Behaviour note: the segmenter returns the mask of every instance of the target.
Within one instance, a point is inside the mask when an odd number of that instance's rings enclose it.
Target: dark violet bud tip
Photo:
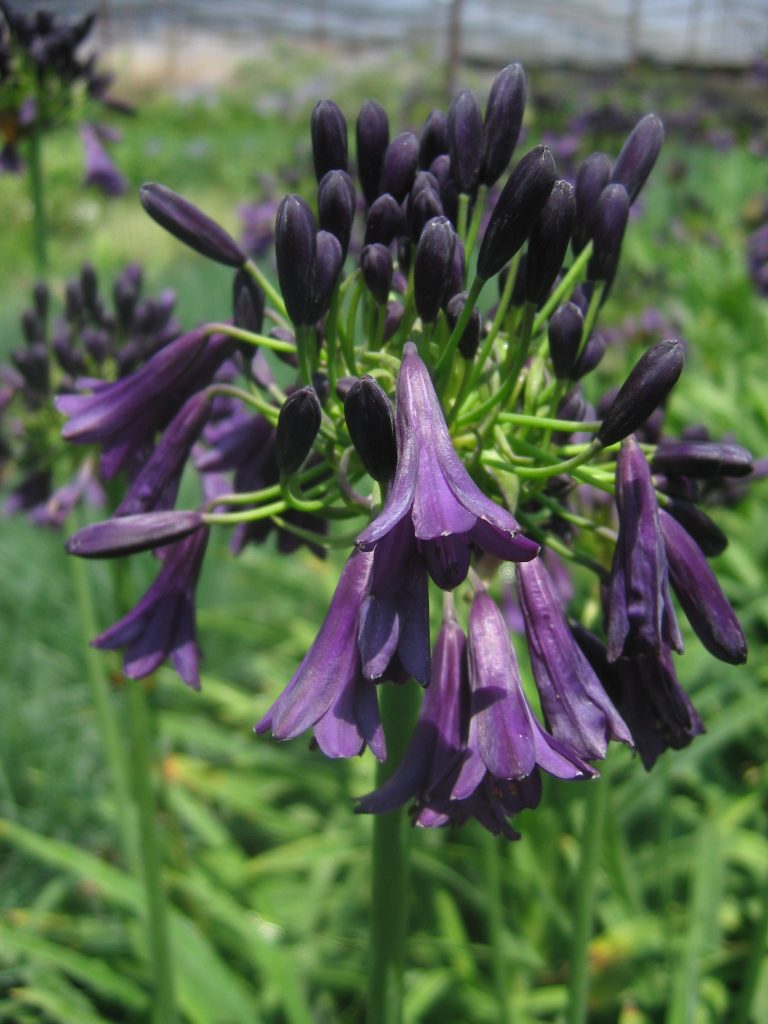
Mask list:
[[[523,118],[527,92],[527,81],[522,65],[513,62],[496,75],[487,101],[484,125],[484,148],[480,178],[481,182],[489,187],[495,184],[508,165],[518,140]]]
[[[235,326],[256,334],[262,333],[265,305],[265,295],[262,289],[246,270],[240,268],[235,276],[233,284],[233,317]]]
[[[477,188],[483,151],[483,139],[484,135],[482,116],[477,99],[471,91],[465,90],[458,93],[451,102],[447,120],[447,139],[454,181],[459,192],[473,195]]]
[[[298,195],[288,195],[283,198],[278,209],[275,226],[275,250],[279,283],[288,314],[295,325],[301,326],[310,323],[312,280],[316,248],[316,227],[313,213],[306,202]]]
[[[364,282],[378,304],[383,305],[387,303],[393,275],[393,263],[391,253],[387,247],[379,243],[365,245],[361,253],[360,262]]]
[[[311,134],[316,180],[320,181],[327,172],[338,169],[346,172],[348,158],[347,125],[343,113],[333,101],[327,99],[317,102],[311,116]]]
[[[140,200],[147,213],[158,223],[175,237],[203,256],[232,267],[241,267],[247,259],[235,241],[224,229],[185,198],[162,185],[148,182],[140,187]]]
[[[590,280],[611,282],[618,266],[622,242],[628,219],[630,200],[625,188],[619,184],[610,184],[604,188],[596,205],[591,224],[591,231],[593,243],[593,252],[588,265],[587,275]]]
[[[352,385],[347,393],[344,404],[345,419],[353,443],[369,475],[382,484],[394,476],[397,459],[394,419],[391,403],[380,385],[371,377],[366,375]]]
[[[463,358],[467,360],[473,359],[477,352],[479,345],[482,325],[480,312],[478,308],[474,306],[469,320],[458,342],[458,349]],[[466,292],[458,292],[448,301],[445,311],[450,329],[453,331],[458,323],[463,312],[468,296]]]
[[[575,203],[573,186],[565,180],[557,180],[544,206],[531,231],[527,252],[526,297],[528,301],[538,304],[546,298],[562,266],[571,236],[575,217]]]
[[[573,303],[568,302],[558,308],[549,320],[548,327],[548,335],[549,349],[555,375],[560,380],[572,379],[581,341],[584,324],[583,314],[578,306]]]
[[[684,365],[684,345],[678,340],[673,339],[660,342],[645,352],[637,362],[606,412],[596,439],[604,446],[616,443],[635,431],[662,402],[679,377]]]
[[[387,114],[383,107],[375,101],[370,100],[365,102],[361,108],[356,124],[357,159],[358,175],[366,202],[370,206],[379,194],[379,187],[384,157],[389,141],[389,126]]]
[[[456,235],[450,222],[445,216],[429,219],[423,230],[418,244],[414,261],[414,296],[417,312],[424,323],[433,323],[437,318],[441,306],[449,293],[450,277],[456,245]]]
[[[630,203],[634,202],[653,168],[664,140],[664,127],[657,115],[651,113],[642,118],[627,138],[617,159],[611,177],[611,182],[618,183],[624,186],[629,196]]]
[[[276,455],[281,475],[291,475],[297,471],[309,454],[320,427],[321,417],[321,404],[313,387],[304,387],[295,392],[287,398],[280,410],[276,431]]]
[[[67,553],[87,558],[106,558],[122,556],[163,546],[181,540],[204,526],[203,516],[197,511],[161,511],[142,514],[124,516],[85,526],[68,539],[65,546]]]
[[[737,444],[705,441],[664,441],[658,448],[653,457],[651,467],[653,471],[670,476],[685,476],[700,479],[712,478],[720,476],[739,477],[748,475],[754,467],[753,456],[748,450]]]

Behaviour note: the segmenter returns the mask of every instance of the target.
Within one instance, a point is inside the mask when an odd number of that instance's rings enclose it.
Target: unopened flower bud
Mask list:
[[[404,315],[404,306],[396,300],[390,300],[387,304],[387,309],[383,332],[383,338],[384,342],[389,341],[395,334],[399,328]]]
[[[478,180],[483,152],[483,124],[481,111],[476,96],[470,90],[463,90],[454,97],[449,108],[447,122],[447,133],[448,149],[454,181],[459,192],[474,196],[477,189]]]
[[[728,537],[720,528],[704,511],[694,504],[681,498],[668,498],[664,506],[665,510],[676,519],[696,542],[707,557],[715,557],[723,552],[728,544]]]
[[[433,109],[428,116],[421,131],[419,146],[419,167],[424,168],[429,168],[434,160],[439,156],[448,152],[447,126],[447,116],[444,111]]]
[[[402,209],[396,199],[390,193],[383,193],[377,197],[371,206],[368,214],[364,239],[365,244],[380,243],[384,245],[388,245],[403,232],[404,224]]]
[[[391,253],[387,247],[379,243],[363,247],[360,262],[364,282],[378,304],[382,305],[387,302],[392,282],[393,270],[393,263]]]
[[[321,180],[318,187],[318,218],[320,228],[333,234],[338,240],[341,246],[343,255],[346,256],[354,218],[356,197],[353,181],[344,170],[330,170]]]
[[[574,379],[573,374],[581,343],[584,321],[581,311],[574,303],[568,302],[558,308],[548,322],[548,334],[549,350],[555,375],[560,380]]]
[[[236,273],[233,283],[233,318],[235,326],[256,334],[262,333],[265,305],[265,295],[263,290],[246,270],[240,269]],[[246,352],[253,347],[246,344]],[[254,354],[249,350],[250,355]]]
[[[417,247],[414,262],[414,296],[417,312],[424,323],[431,323],[436,320],[445,298],[452,268],[456,241],[456,235],[450,222],[446,217],[435,217],[425,225]]]
[[[513,63],[501,70],[495,77],[487,100],[484,122],[484,146],[480,176],[481,183],[489,187],[495,184],[508,165],[518,140],[523,118],[527,92],[527,83],[524,71],[520,64]]]
[[[321,405],[317,394],[313,387],[305,387],[296,391],[286,399],[280,410],[276,430],[276,457],[281,475],[291,475],[298,470],[309,454],[320,427],[321,419]]]
[[[648,177],[656,161],[664,139],[664,127],[657,115],[650,113],[641,119],[627,138],[615,163],[610,181],[623,185],[628,194],[630,203],[634,202]]]
[[[651,461],[652,471],[671,476],[685,476],[698,479],[722,476],[737,477],[746,476],[752,471],[754,464],[753,456],[748,450],[736,444],[730,443],[703,441],[664,441],[657,449]]]
[[[596,437],[604,447],[616,443],[635,431],[648,417],[664,399],[679,377],[684,365],[684,346],[679,340],[671,339],[660,342],[646,351],[635,365],[608,409]]]
[[[314,217],[307,203],[298,195],[288,195],[283,198],[278,209],[275,228],[275,249],[279,283],[288,314],[295,325],[300,326],[310,323],[312,279],[316,245],[316,229]]]
[[[339,169],[346,172],[348,161],[347,125],[343,112],[332,100],[324,99],[315,104],[311,117],[311,137],[316,180],[319,182],[328,171]]]
[[[575,193],[576,212],[572,243],[574,252],[579,254],[592,237],[592,220],[597,203],[604,188],[609,182],[611,171],[611,164],[607,154],[600,152],[595,152],[588,156],[581,165],[576,178]]]
[[[430,171],[438,182],[440,195],[444,213],[455,225],[458,211],[458,192],[452,176],[450,158],[446,153],[437,157],[430,166]]]
[[[427,185],[419,190],[415,195],[411,193],[407,206],[407,217],[410,237],[413,242],[417,243],[424,226],[431,218],[443,215],[444,211],[438,188]]]
[[[21,318],[22,331],[26,342],[29,345],[45,341],[45,334],[42,322],[34,309],[28,309],[23,312]]]
[[[598,366],[606,352],[606,342],[604,336],[599,333],[593,333],[587,340],[579,356],[573,369],[573,380],[580,380]]]
[[[140,200],[147,213],[173,236],[205,257],[232,267],[241,267],[247,258],[233,238],[218,224],[185,198],[160,184],[148,183],[140,187]]]
[[[372,377],[365,375],[351,386],[344,401],[345,418],[351,439],[368,474],[380,483],[385,483],[394,476],[397,459],[394,419],[391,403],[380,385]]]
[[[511,259],[526,240],[554,185],[556,173],[554,160],[548,146],[539,146],[527,153],[519,162],[508,179],[493,210],[480,247],[476,272],[483,281],[496,274]]]
[[[201,513],[194,511],[160,511],[119,517],[85,526],[68,539],[65,546],[67,553],[87,558],[106,558],[122,556],[171,544],[191,534],[205,525]]]
[[[343,253],[341,245],[336,237],[329,232],[321,230],[316,235],[316,249],[312,275],[312,289],[309,313],[309,323],[314,323],[322,317],[328,310],[333,292],[343,263]]]
[[[458,350],[464,359],[469,360],[474,359],[479,346],[481,331],[481,317],[479,309],[475,306],[465,329],[458,343]],[[451,331],[455,329],[463,312],[468,296],[466,291],[454,294],[448,302],[445,309],[446,315]]]
[[[366,203],[371,206],[380,193],[379,186],[385,153],[389,142],[389,126],[387,114],[383,107],[375,101],[370,100],[365,102],[361,108],[356,124],[357,162],[357,171]]]
[[[629,214],[629,196],[621,184],[610,184],[603,189],[595,209],[591,225],[593,244],[593,252],[589,261],[587,274],[590,280],[610,283],[613,279],[618,265],[623,237]]]
[[[419,144],[415,134],[408,132],[403,132],[395,137],[388,146],[384,156],[379,190],[383,193],[389,193],[399,202],[403,200],[410,190],[418,167],[418,160]]]
[[[42,322],[45,322],[47,318],[49,305],[49,291],[45,282],[40,280],[35,283],[33,290],[33,302],[35,311]]]
[[[545,299],[562,267],[570,239],[575,215],[574,187],[566,180],[557,180],[539,216],[532,227],[527,252],[526,298],[537,305]]]
[[[79,282],[70,279],[65,286],[65,317],[70,322],[78,322],[82,316],[83,308],[83,304],[82,295]]]

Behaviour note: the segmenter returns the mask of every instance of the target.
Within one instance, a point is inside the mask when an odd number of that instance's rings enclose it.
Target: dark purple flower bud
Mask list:
[[[634,202],[648,177],[656,161],[664,139],[664,127],[657,115],[651,113],[641,119],[627,138],[615,163],[610,181],[623,185],[628,193],[630,203]]]
[[[139,293],[137,285],[132,276],[127,274],[123,271],[116,277],[113,287],[113,301],[120,324],[125,328],[129,328],[133,321],[134,311]]]
[[[379,243],[364,246],[361,254],[360,263],[364,282],[378,304],[383,305],[387,302],[392,282],[393,264],[391,253],[387,247]]]
[[[291,475],[298,470],[309,454],[320,427],[321,419],[321,404],[313,387],[305,387],[296,391],[286,399],[280,410],[276,431],[276,456],[281,475]]]
[[[317,233],[316,242],[316,249],[312,279],[312,300],[309,312],[310,323],[316,322],[327,312],[342,266],[344,258],[342,247],[335,235],[322,230]]]
[[[554,185],[556,174],[554,160],[548,147],[539,146],[527,153],[518,163],[508,179],[491,214],[479,251],[477,267],[477,273],[483,281],[495,275],[515,254],[526,240]]]
[[[633,368],[604,416],[597,438],[604,446],[616,443],[635,431],[661,403],[679,378],[683,368],[685,356],[683,344],[679,340],[671,339],[655,344],[643,354]]]
[[[692,628],[706,649],[717,658],[731,664],[741,664],[747,659],[747,643],[733,609],[721,589],[700,547],[675,518],[661,509],[660,518],[669,567],[670,582]]]
[[[145,210],[151,217],[177,239],[207,258],[237,268],[245,263],[246,257],[232,237],[218,224],[186,199],[165,186],[148,182],[140,187],[140,199]]]
[[[610,184],[603,189],[595,208],[591,223],[593,251],[589,261],[587,273],[591,281],[604,281],[609,284],[613,279],[618,265],[623,237],[629,214],[629,197],[622,185]]]
[[[35,311],[40,319],[44,324],[47,319],[49,306],[49,292],[48,287],[44,281],[40,280],[35,283],[33,290],[33,303]]]
[[[523,118],[527,92],[527,83],[524,71],[520,64],[513,63],[501,70],[494,79],[486,105],[484,124],[484,146],[480,179],[481,183],[489,187],[495,184],[508,165],[518,140]]]
[[[561,380],[574,379],[574,368],[579,352],[584,324],[584,320],[581,310],[574,303],[568,302],[558,308],[548,322],[548,334],[549,350],[555,376]]]
[[[90,310],[97,308],[98,300],[98,280],[96,272],[94,268],[91,264],[87,263],[81,268],[80,277],[80,282],[81,292],[85,306]]]
[[[479,346],[482,322],[479,309],[475,306],[466,327],[458,343],[458,350],[464,359],[469,360],[474,359]],[[467,292],[460,292],[453,295],[446,305],[446,315],[451,331],[454,330],[459,321],[468,297]]]
[[[573,380],[580,380],[598,366],[605,354],[607,346],[604,336],[599,333],[593,333],[586,342],[573,369]]]
[[[22,333],[28,345],[45,342],[45,333],[43,324],[34,309],[30,309],[23,312],[21,318]]]
[[[236,273],[233,283],[233,320],[235,326],[256,334],[262,333],[265,305],[265,296],[263,290],[253,278],[245,269],[241,268]],[[243,347],[244,354],[248,357],[253,355],[252,347],[246,343]]]
[[[382,106],[375,101],[369,100],[362,105],[356,124],[357,162],[358,176],[366,202],[370,207],[380,193],[379,186],[385,153],[389,143],[389,124],[386,112]]]
[[[428,116],[421,131],[419,146],[419,166],[425,169],[429,168],[435,159],[441,155],[448,153],[447,123],[447,115],[439,109],[433,109]]]
[[[383,338],[384,342],[389,341],[395,334],[401,325],[404,314],[404,306],[396,300],[390,300],[387,304],[387,308],[386,317],[383,330]]]
[[[665,441],[659,445],[652,459],[651,466],[653,471],[670,476],[686,476],[698,479],[722,476],[733,477],[747,476],[752,470],[754,465],[753,455],[747,450],[736,444],[705,441]]]
[[[111,341],[111,337],[108,331],[98,328],[87,326],[82,330],[81,337],[84,346],[88,353],[97,363],[101,364],[108,355]]]
[[[17,349],[12,352],[11,357],[14,364],[22,375],[27,385],[34,391],[42,393],[47,392],[49,384],[49,367],[47,351],[45,344],[37,341],[23,349]]]
[[[435,158],[430,167],[430,171],[438,182],[440,195],[444,213],[455,224],[458,211],[458,193],[452,176],[450,158],[446,153]]]
[[[319,182],[327,172],[337,169],[347,171],[348,157],[347,126],[346,120],[341,110],[333,101],[326,99],[318,102],[312,111],[311,120],[311,136],[316,180]]]
[[[153,549],[173,543],[203,528],[204,524],[201,514],[195,511],[159,511],[144,514],[120,517],[85,526],[68,539],[65,546],[67,553],[89,558],[105,558],[116,557]]]
[[[643,453],[636,441],[630,437],[624,441],[616,463],[616,501],[619,518],[619,532],[613,559],[607,599],[608,658],[613,661],[622,656],[649,652],[658,655],[666,645],[681,652],[682,641],[668,593],[668,571],[657,503],[649,466]]]
[[[574,189],[566,180],[557,180],[539,216],[532,226],[527,252],[526,296],[528,301],[538,304],[545,299],[562,267],[570,239],[575,215]]]
[[[84,357],[74,346],[72,342],[72,332],[68,324],[62,320],[55,325],[52,343],[54,351],[62,369],[73,378],[82,375],[86,369]]]
[[[316,247],[316,225],[311,209],[303,199],[296,195],[287,195],[282,199],[277,213],[275,229],[275,248],[279,283],[288,314],[296,327],[311,323],[312,281]]]
[[[115,512],[117,516],[133,515],[172,508],[175,502],[184,466],[211,412],[211,403],[208,395],[203,390],[189,398],[170,423],[152,454],[132,481],[128,490]]]
[[[350,176],[343,170],[331,170],[321,180],[318,187],[318,213],[319,227],[333,234],[338,240],[341,246],[343,255],[346,256],[354,219],[356,198],[354,185]]]
[[[65,317],[70,322],[76,322],[80,320],[83,310],[83,302],[79,282],[72,280],[66,283],[65,288]]]
[[[379,187],[380,193],[390,193],[399,203],[405,198],[410,190],[418,168],[418,160],[419,144],[415,135],[409,132],[403,132],[395,137],[388,146],[384,156]]]
[[[407,216],[410,238],[414,244],[418,242],[425,224],[434,217],[442,216],[444,211],[439,193],[436,188],[427,186],[419,190],[414,197],[412,192],[407,205]]]
[[[560,600],[541,558],[518,564],[516,571],[517,586],[533,673],[546,721],[553,735],[585,759],[604,758],[609,739],[632,744],[627,727],[600,686],[598,679],[575,641],[568,627]]]
[[[457,189],[461,193],[472,195],[476,193],[483,154],[484,135],[482,115],[476,96],[470,90],[463,90],[454,96],[449,108],[447,120],[447,140],[452,172]]]
[[[456,235],[450,222],[446,217],[435,217],[426,224],[419,240],[414,261],[414,299],[418,314],[424,323],[431,323],[435,321],[447,295],[456,244]]]
[[[606,153],[596,152],[586,158],[580,167],[577,176],[575,190],[576,214],[572,242],[574,253],[580,253],[592,236],[592,221],[599,198],[610,179],[611,167],[610,161]]]
[[[160,572],[146,593],[134,607],[116,623],[92,641],[93,646],[102,649],[125,648],[123,663],[125,675],[132,679],[142,678],[154,671],[168,658],[184,682],[195,690],[200,688],[199,664],[200,654],[196,639],[194,596],[210,532],[207,528],[193,533],[167,549]],[[173,516],[181,513],[166,513]]]
[[[345,419],[350,436],[368,474],[383,485],[394,476],[397,458],[393,410],[386,394],[374,378],[366,375],[352,385],[347,394],[344,403]]]
[[[255,728],[260,733],[270,729],[275,738],[283,740],[294,738],[312,726],[318,747],[329,757],[357,756],[368,745],[379,760],[386,759],[386,747],[379,717],[375,683],[364,678],[357,638],[361,607],[367,593],[373,559],[371,555],[355,550],[346,563],[321,629],[290,683]]]
[[[397,237],[402,234],[404,227],[403,213],[399,203],[391,194],[383,193],[373,202],[368,213],[364,240],[365,244],[379,243],[388,246]]]
[[[726,535],[708,515],[693,503],[680,498],[669,498],[664,506],[665,510],[674,517],[696,542],[707,557],[714,557],[722,553],[728,545],[728,539]]]

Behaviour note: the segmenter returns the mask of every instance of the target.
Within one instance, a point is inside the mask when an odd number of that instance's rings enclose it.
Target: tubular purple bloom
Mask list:
[[[160,511],[114,518],[85,526],[68,539],[65,546],[67,553],[87,558],[108,558],[122,556],[153,549],[181,540],[203,528],[205,524],[200,513],[195,511]]]
[[[518,63],[513,63],[502,69],[495,77],[487,100],[484,122],[484,145],[480,178],[481,183],[489,187],[495,184],[508,165],[518,140],[522,123],[527,93],[527,80],[522,66]]]
[[[364,551],[372,550],[406,517],[411,517],[419,548],[436,583],[444,589],[452,589],[466,577],[469,565],[469,549],[471,544],[501,559],[519,561],[536,557],[538,545],[521,535],[519,525],[512,515],[486,497],[472,480],[452,446],[450,435],[428,372],[413,343],[404,345],[402,362],[397,384],[396,426],[398,457],[396,474],[381,513],[358,537],[357,544]]]
[[[517,565],[517,585],[533,673],[548,726],[556,738],[566,743],[584,759],[604,758],[609,739],[632,744],[629,730],[601,687],[598,679],[571,634],[558,596],[541,558]]]
[[[379,718],[375,684],[363,678],[357,636],[361,605],[366,595],[373,559],[371,555],[356,550],[349,558],[342,573],[327,615],[315,640],[290,683],[255,728],[260,733],[270,729],[275,739],[290,740],[312,727],[319,747],[328,757],[343,757],[359,755],[367,744],[379,760],[386,760],[386,746]]]
[[[659,515],[666,549],[670,578],[674,591],[692,628],[706,649],[717,658],[731,664],[742,664],[748,656],[746,640],[737,618],[698,545],[679,522],[662,509]]]
[[[683,344],[679,340],[669,339],[658,343],[646,351],[634,366],[606,413],[596,437],[605,446],[616,443],[637,430],[662,402],[679,377],[683,369],[685,356]]]
[[[389,124],[386,112],[380,104],[372,100],[368,100],[362,106],[356,123],[357,165],[358,175],[366,202],[369,208],[380,193],[379,185],[385,153],[389,142]]]
[[[548,146],[538,146],[522,157],[508,179],[491,214],[478,254],[477,272],[481,279],[486,280],[499,272],[525,242],[554,185],[556,176],[554,160]]]
[[[126,189],[127,185],[125,179],[119,171],[104,147],[99,136],[98,130],[93,124],[83,123],[80,128],[85,160],[85,167],[84,186],[92,185],[101,190],[104,195],[110,197],[115,197],[122,194]]]
[[[650,113],[641,119],[627,138],[615,163],[610,181],[623,185],[629,195],[630,203],[634,202],[653,168],[664,140],[664,127],[657,115]]]
[[[207,544],[209,531],[206,527],[165,549],[161,571],[146,593],[130,612],[91,642],[93,646],[103,649],[125,648],[123,663],[125,675],[133,679],[144,677],[157,669],[169,656],[173,666],[185,683],[194,689],[200,689],[199,664],[200,654],[196,638],[194,598],[197,584]]]
[[[616,501],[619,517],[619,533],[615,549],[607,598],[607,613],[608,657],[613,662],[622,655],[633,655],[647,652],[658,654],[665,645],[681,652],[683,645],[673,608],[669,598],[667,561],[659,517],[659,513],[649,465],[634,437],[624,441],[616,463]]]
[[[140,200],[147,213],[172,235],[202,255],[215,261],[237,268],[245,263],[246,257],[235,241],[221,226],[186,199],[163,185],[154,183],[146,183],[140,187]]]

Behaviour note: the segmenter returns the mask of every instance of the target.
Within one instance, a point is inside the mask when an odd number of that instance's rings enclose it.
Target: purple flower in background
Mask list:
[[[98,126],[88,123],[84,123],[79,127],[84,150],[85,162],[85,170],[84,185],[88,186],[92,185],[100,189],[106,197],[114,197],[123,193],[127,187],[125,179],[119,171],[103,145]]]
[[[361,608],[367,592],[373,559],[369,553],[355,551],[349,558],[342,573],[325,620],[315,640],[290,683],[255,728],[260,733],[270,729],[275,739],[290,740],[312,727],[315,739],[322,752],[331,758],[357,756],[368,745],[379,760],[386,760],[386,748],[379,715],[375,684],[363,676],[361,658],[357,639]]]
[[[160,549],[163,557],[162,569],[146,593],[130,612],[92,641],[93,646],[104,649],[125,648],[123,661],[124,673],[131,679],[141,678],[156,670],[169,656],[173,666],[185,683],[196,690],[200,688],[199,662],[200,652],[197,644],[195,620],[195,592],[208,539],[208,529],[200,529],[169,547]]]
[[[397,471],[381,513],[357,538],[358,546],[365,551],[372,550],[407,516],[412,520],[418,548],[434,581],[444,589],[452,589],[464,580],[468,572],[472,546],[505,560],[529,560],[538,554],[538,544],[521,535],[519,524],[510,513],[487,498],[472,480],[453,447],[448,429],[426,366],[419,357],[415,345],[409,342],[405,345],[397,385],[396,427],[398,455]]]

